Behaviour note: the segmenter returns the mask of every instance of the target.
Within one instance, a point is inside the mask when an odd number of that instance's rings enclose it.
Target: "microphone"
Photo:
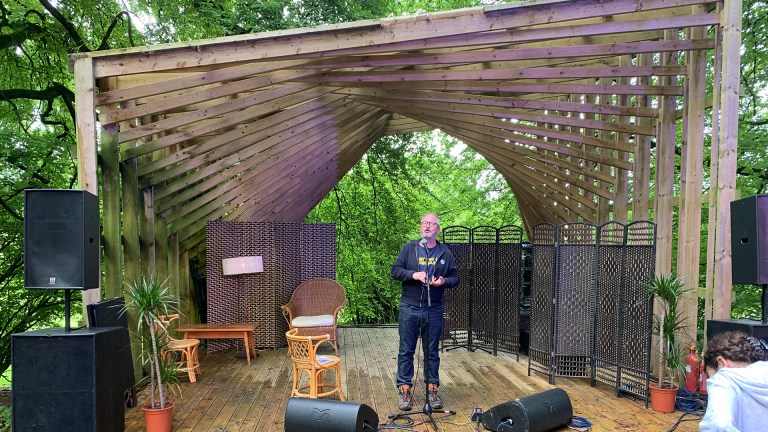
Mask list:
[[[427,240],[426,238],[422,238],[420,241],[420,245],[426,249],[427,247]]]

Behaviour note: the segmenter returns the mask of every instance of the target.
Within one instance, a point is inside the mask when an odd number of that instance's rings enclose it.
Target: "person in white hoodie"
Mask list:
[[[764,361],[766,350],[764,342],[740,332],[726,332],[717,335],[709,342],[704,357],[704,363],[708,377],[707,384],[708,401],[705,415],[699,426],[702,432],[748,432],[768,430],[768,361]]]

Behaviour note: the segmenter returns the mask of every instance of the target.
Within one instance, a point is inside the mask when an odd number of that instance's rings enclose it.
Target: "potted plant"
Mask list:
[[[683,353],[678,342],[678,337],[683,327],[683,321],[678,308],[682,296],[688,291],[682,279],[674,273],[669,275],[657,275],[648,285],[648,291],[657,302],[658,308],[658,313],[654,315],[653,332],[658,338],[658,382],[650,384],[651,407],[656,411],[663,412],[675,412],[675,399],[681,374],[684,369]]]
[[[171,432],[173,403],[168,399],[168,390],[174,390],[178,387],[177,366],[174,361],[163,354],[163,348],[166,343],[166,339],[162,337],[162,330],[158,332],[158,326],[163,326],[159,317],[178,312],[177,302],[173,297],[167,284],[168,279],[160,280],[156,275],[148,276],[143,276],[132,282],[127,283],[125,294],[126,301],[124,311],[130,311],[135,314],[137,321],[136,331],[141,344],[140,355],[143,363],[149,367],[150,373],[150,402],[142,407],[145,416],[146,430],[150,432]]]

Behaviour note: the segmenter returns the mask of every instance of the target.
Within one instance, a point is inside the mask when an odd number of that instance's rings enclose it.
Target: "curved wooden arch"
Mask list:
[[[730,278],[729,215],[716,210],[735,198],[735,159],[738,101],[741,1],[673,0],[575,0],[525,2],[423,15],[73,55],[71,59],[76,77],[80,186],[97,193],[100,185],[104,204],[105,262],[108,269],[119,269],[125,260],[126,276],[139,271],[128,262],[147,262],[172,275],[184,274],[189,259],[203,251],[206,219],[301,221],[380,137],[438,128],[459,139],[488,159],[507,181],[519,201],[526,229],[543,222],[585,221],[595,224],[653,218],[659,227],[658,272],[671,272],[672,210],[677,200],[681,210],[679,273],[698,286],[699,239],[703,184],[704,116],[709,106],[713,112],[711,221],[707,286],[716,303],[709,316],[729,316]],[[706,88],[706,53],[715,52],[715,88]],[[689,298],[687,317],[695,317],[696,296]],[[102,179],[97,179],[96,148],[101,154]],[[675,167],[675,152],[682,152],[682,165]],[[683,144],[675,141],[678,129],[684,131]],[[113,279],[109,286],[121,287],[120,279]]]

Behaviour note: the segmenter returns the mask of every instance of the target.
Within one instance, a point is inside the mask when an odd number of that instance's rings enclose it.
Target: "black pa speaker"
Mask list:
[[[121,296],[110,299],[90,304],[87,305],[88,320],[90,327],[119,327],[120,329],[118,336],[120,340],[117,342],[119,346],[117,354],[119,365],[115,365],[119,370],[122,380],[120,385],[125,391],[125,399],[127,407],[132,407],[136,405],[135,379],[129,333],[127,315],[124,311],[125,302]]]
[[[24,207],[24,286],[28,288],[49,289],[90,289],[99,287],[99,236],[100,230],[98,197],[86,191],[75,190],[40,189],[42,190],[25,190]]]
[[[768,284],[768,195],[755,195],[730,202],[731,218],[732,273],[733,284],[750,284],[763,285]]]
[[[289,400],[286,409],[284,426],[286,432],[365,432],[378,429],[378,416],[372,408],[364,404],[332,400],[300,398],[294,397]]]
[[[562,389],[557,388],[511,401],[495,406],[482,414],[481,419],[483,426],[489,430],[501,432],[542,432],[568,425],[572,421],[573,411],[569,396]]]
[[[118,327],[107,327],[68,331],[58,328],[45,329],[13,334],[11,339],[12,371],[12,417],[13,431],[60,432],[119,432],[124,430],[125,416],[120,366],[117,356],[119,346]]]
[[[710,340],[717,334],[725,332],[742,332],[750,336],[768,341],[768,324],[761,323],[760,321],[747,319],[723,319],[721,320],[707,320],[707,339]]]

